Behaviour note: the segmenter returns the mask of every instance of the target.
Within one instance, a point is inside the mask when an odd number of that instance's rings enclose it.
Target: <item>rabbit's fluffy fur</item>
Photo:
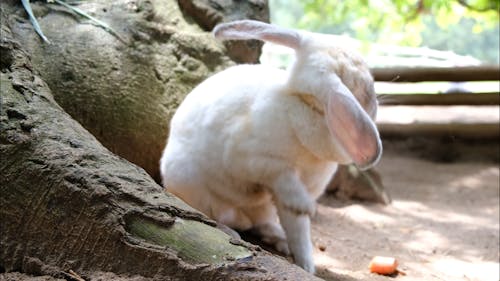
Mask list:
[[[217,26],[214,32],[217,37],[224,39],[259,39],[289,46],[296,50],[297,60],[288,72],[263,65],[242,65],[229,68],[205,80],[186,97],[171,120],[170,133],[160,164],[163,183],[168,190],[210,217],[237,230],[254,230],[266,242],[274,244],[279,251],[293,254],[296,263],[309,272],[314,272],[310,231],[310,217],[315,211],[315,201],[323,192],[339,164],[355,163],[366,168],[377,162],[382,150],[378,133],[371,119],[375,117],[377,107],[372,78],[361,57],[328,42],[328,36],[282,28],[254,21],[238,21]]]

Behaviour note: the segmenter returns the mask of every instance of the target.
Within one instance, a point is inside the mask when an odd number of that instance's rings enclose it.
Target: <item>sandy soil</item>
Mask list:
[[[407,281],[416,280],[499,281],[499,168],[498,163],[470,161],[450,163],[439,163],[419,158],[404,156],[396,151],[386,151],[378,169],[383,178],[385,187],[392,197],[393,201],[389,206],[356,202],[340,202],[331,195],[325,195],[319,200],[318,213],[313,222],[312,236],[315,246],[315,259],[319,276],[327,280],[396,280]],[[370,274],[367,268],[370,260],[374,255],[391,256],[396,257],[400,263],[400,269],[407,274],[387,277]]]

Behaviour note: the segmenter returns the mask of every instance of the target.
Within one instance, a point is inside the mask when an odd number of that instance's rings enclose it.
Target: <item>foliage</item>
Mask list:
[[[432,49],[445,50],[452,50],[458,54],[463,55],[469,55],[491,64],[499,64],[500,29],[498,25],[492,28],[488,28],[476,31],[477,25],[476,20],[469,18],[463,18],[455,25],[448,26],[447,28],[441,29],[434,18],[427,16],[423,20],[426,27],[421,33],[423,44]]]
[[[477,41],[468,40],[470,35],[486,45],[491,50],[496,48],[495,55],[492,50],[484,54],[477,51],[472,53],[482,60],[498,63],[498,27],[500,11],[500,0],[371,0],[306,0],[302,1],[270,0],[272,21],[288,26],[328,33],[347,34],[366,42],[373,42],[411,46],[420,46],[425,45],[439,48],[460,47],[457,53],[471,53],[464,49],[471,48],[480,49],[480,46],[473,46]],[[461,40],[466,42],[449,44],[448,40],[456,41]]]

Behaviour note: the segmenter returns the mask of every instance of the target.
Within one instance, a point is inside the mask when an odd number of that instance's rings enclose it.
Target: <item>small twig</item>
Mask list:
[[[38,22],[33,13],[29,0],[21,0],[22,3],[36,32],[41,37],[44,42],[50,44],[50,42],[46,36],[44,35]]]
[[[406,276],[408,274],[404,271],[399,269],[396,269],[396,273],[402,275],[402,276]]]
[[[400,75],[395,76],[391,81],[388,82],[394,82],[400,79],[401,78]]]
[[[72,278],[78,281],[87,281],[81,277],[76,273],[72,270],[70,269],[68,273],[67,274]]]

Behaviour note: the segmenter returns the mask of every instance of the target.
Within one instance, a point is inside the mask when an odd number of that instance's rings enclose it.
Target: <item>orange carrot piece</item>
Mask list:
[[[393,274],[398,271],[397,270],[398,263],[396,259],[392,257],[389,257],[375,256],[371,261],[369,265],[370,272],[379,274],[384,275],[389,275]]]

